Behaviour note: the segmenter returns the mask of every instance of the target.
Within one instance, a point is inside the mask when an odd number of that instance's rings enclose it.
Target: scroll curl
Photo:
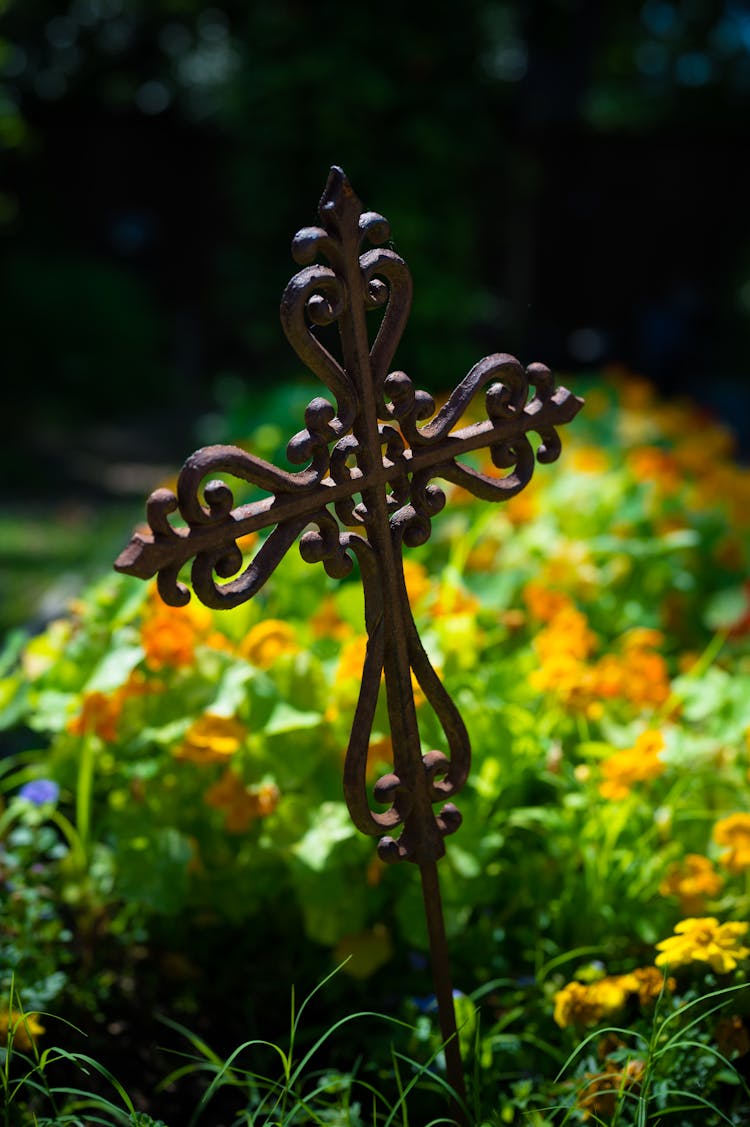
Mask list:
[[[342,278],[331,268],[320,265],[310,265],[290,279],[282,297],[280,309],[281,324],[289,342],[303,362],[335,395],[337,406],[337,418],[330,423],[337,435],[344,434],[351,426],[356,413],[356,394],[349,375],[312,331],[308,321],[318,325],[329,324],[338,319],[348,307],[349,297]]]

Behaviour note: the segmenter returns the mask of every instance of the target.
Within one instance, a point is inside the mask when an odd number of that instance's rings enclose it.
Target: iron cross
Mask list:
[[[573,420],[583,401],[555,384],[548,368],[536,363],[525,369],[514,357],[499,352],[477,362],[436,413],[433,398],[390,364],[410,311],[413,284],[405,261],[388,246],[391,231],[385,217],[364,209],[341,168],[332,167],[319,207],[320,225],[301,228],[292,241],[292,256],[302,268],[290,281],[281,300],[281,322],[287,338],[306,366],[327,386],[332,398],[313,398],[305,412],[305,427],[288,443],[287,456],[301,470],[289,473],[235,446],[208,446],[191,455],[180,472],[176,493],[159,488],[147,499],[148,534],[137,533],[114,563],[117,570],[146,580],[156,575],[161,598],[173,606],[185,605],[191,595],[178,576],[190,559],[192,589],[209,608],[231,608],[255,596],[297,537],[304,560],[322,563],[330,576],[342,578],[358,563],[365,595],[366,656],[344,769],[343,790],[351,816],[359,831],[379,837],[378,853],[385,862],[412,861],[420,867],[435,985],[450,1082],[461,1099],[464,1093],[436,863],[445,851],[444,838],[458,828],[462,817],[452,800],[463,787],[470,768],[470,741],[458,711],[431,664],[412,617],[403,574],[402,549],[424,544],[447,498],[435,479],[457,484],[484,501],[504,501],[521,491],[533,475],[534,461],[553,463],[561,451],[556,427]],[[393,770],[375,784],[373,810],[365,783],[367,752],[383,674],[393,750]],[[412,673],[443,727],[447,750],[422,751],[415,706]],[[212,472],[232,475],[264,490],[264,499],[237,507],[226,483],[205,480]],[[487,451],[502,475],[487,475],[459,460],[474,451]],[[260,529],[272,529],[247,565],[237,539]],[[314,330],[336,322],[340,336],[341,360],[334,358]],[[483,392],[486,418],[472,425],[458,426],[469,405]],[[369,343],[366,312],[380,308],[384,313],[373,345]],[[178,510],[185,526],[173,526],[169,516]],[[535,455],[529,433],[540,438]]]

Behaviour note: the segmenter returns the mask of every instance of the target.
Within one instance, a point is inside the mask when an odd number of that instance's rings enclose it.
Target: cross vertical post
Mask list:
[[[118,571],[144,579],[156,576],[160,595],[169,605],[185,605],[191,594],[180,575],[190,559],[192,591],[210,608],[232,608],[255,596],[297,538],[305,561],[322,563],[330,576],[344,578],[358,562],[364,591],[367,647],[343,774],[343,792],[353,822],[361,832],[379,837],[377,852],[385,863],[413,862],[419,867],[448,1082],[455,1092],[457,1121],[466,1123],[466,1092],[459,1046],[437,864],[445,851],[444,838],[459,828],[462,816],[452,801],[465,784],[470,768],[470,742],[463,720],[429,660],[412,617],[403,571],[403,549],[424,544],[447,497],[435,480],[451,482],[488,501],[503,501],[517,494],[531,479],[535,462],[552,463],[561,453],[557,427],[574,419],[583,401],[555,384],[545,365],[523,366],[511,355],[499,353],[481,359],[454,389],[437,413],[432,397],[390,366],[410,311],[412,288],[407,264],[391,247],[388,220],[363,208],[342,169],[334,165],[318,207],[320,225],[302,228],[293,238],[292,255],[301,268],[283,291],[280,314],[285,336],[307,367],[325,384],[333,398],[315,397],[305,410],[305,426],[287,444],[288,461],[304,468],[289,473],[235,446],[207,446],[191,455],[180,472],[176,492],[158,488],[147,500],[148,533],[136,533],[114,564]],[[374,811],[366,783],[367,752],[383,677],[393,752],[393,769],[374,785]],[[447,749],[423,753],[414,696],[414,679],[442,725]],[[216,473],[233,475],[264,490],[263,499],[235,507],[232,492],[221,480],[205,480]],[[316,335],[316,326],[338,324],[342,358],[338,361]],[[263,528],[270,530],[248,563],[236,540]],[[487,452],[500,475],[483,473],[459,459],[476,451]],[[486,418],[467,426],[458,426],[469,405],[483,392]],[[378,307],[384,312],[374,342],[370,344],[365,315]],[[169,517],[178,510],[185,524],[175,526]],[[540,438],[535,451],[528,437],[532,432]]]

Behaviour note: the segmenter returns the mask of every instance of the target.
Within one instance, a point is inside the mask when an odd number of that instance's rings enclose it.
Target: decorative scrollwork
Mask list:
[[[146,503],[150,534],[137,533],[114,566],[144,579],[156,573],[162,599],[181,606],[191,597],[179,574],[190,559],[192,588],[201,601],[214,608],[233,607],[256,595],[295,540],[305,561],[322,564],[330,576],[344,578],[358,561],[364,589],[368,645],[344,772],[344,793],[354,822],[362,832],[380,836],[379,855],[389,861],[434,862],[444,851],[443,838],[457,829],[462,817],[452,801],[466,782],[470,765],[470,741],[457,709],[428,659],[412,616],[403,576],[402,549],[425,543],[447,498],[439,480],[461,486],[483,500],[502,501],[518,493],[531,479],[535,461],[550,463],[561,453],[557,427],[573,419],[582,402],[555,384],[548,368],[536,363],[525,369],[513,356],[498,352],[479,361],[457,385],[437,412],[431,394],[416,389],[406,372],[389,370],[412,306],[412,281],[406,262],[388,245],[391,230],[385,217],[363,208],[342,170],[334,166],[319,205],[320,225],[301,228],[292,241],[293,260],[301,267],[283,292],[279,318],[295,353],[326,387],[334,400],[318,396],[305,408],[304,427],[288,441],[287,456],[298,471],[290,473],[234,446],[209,446],[189,457],[178,478],[177,491],[156,490]],[[366,783],[367,748],[383,679],[394,747],[393,770],[376,783],[371,802]],[[421,751],[412,684],[412,674],[442,726],[447,750]],[[210,474],[235,477],[264,492],[263,499],[236,507],[230,486]],[[318,329],[333,324],[338,325],[342,356],[338,360],[320,340]],[[246,532],[269,530],[247,563],[238,541]],[[483,450],[501,475],[482,472],[462,459]],[[483,394],[484,418],[461,428],[461,421]],[[370,346],[366,318],[372,309],[383,312],[374,342]],[[533,432],[541,438],[535,456],[529,436]],[[177,512],[187,527],[170,523]]]

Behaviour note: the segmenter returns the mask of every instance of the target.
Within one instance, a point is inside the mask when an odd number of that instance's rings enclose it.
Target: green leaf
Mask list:
[[[275,706],[265,727],[266,734],[272,736],[316,727],[321,723],[322,717],[319,712],[304,712],[298,710],[283,700]]]
[[[95,668],[85,686],[84,692],[92,692],[109,693],[125,684],[132,670],[143,660],[144,652],[140,645],[125,644],[111,650],[105,654],[103,658]]]
[[[322,871],[326,865],[330,854],[337,844],[354,836],[356,832],[345,804],[341,802],[324,801],[318,809],[313,823],[303,837],[293,847],[292,853],[307,866],[314,871]]]
[[[40,692],[34,699],[34,707],[28,719],[29,726],[36,731],[58,732],[64,730],[71,717],[75,714],[80,698],[78,694],[58,691],[51,689]]]
[[[220,681],[216,697],[212,703],[210,711],[217,715],[230,717],[236,715],[248,697],[248,685],[258,678],[257,671],[244,661],[229,666],[223,674]]]

